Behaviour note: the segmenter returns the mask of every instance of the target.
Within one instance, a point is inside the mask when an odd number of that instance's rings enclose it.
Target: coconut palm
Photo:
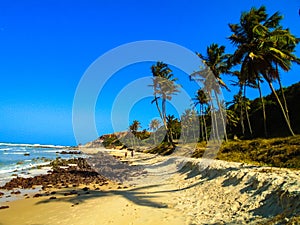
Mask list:
[[[263,6],[258,9],[253,8],[248,12],[241,13],[240,24],[228,24],[233,34],[229,38],[233,44],[237,47],[237,49],[229,60],[229,64],[235,65],[237,64],[241,64],[241,72],[246,78],[249,83],[260,85],[261,80],[264,79],[268,84],[271,90],[274,95],[281,110],[289,130],[292,135],[294,135],[288,115],[287,107],[284,107],[273,86],[273,82],[280,79],[278,70],[278,66],[285,71],[289,71],[291,67],[291,63],[295,62],[299,63],[299,59],[293,54],[298,43],[299,39],[292,35],[288,29],[283,29],[280,23],[282,16],[277,12],[269,17],[264,6]]]
[[[180,123],[177,118],[176,119],[174,115],[169,115],[165,118],[167,119],[167,123],[169,134],[171,138],[172,142],[174,138],[177,139],[178,139],[178,136],[179,138],[181,132],[180,131]]]
[[[214,43],[207,47],[206,56],[201,55],[203,54],[197,53],[197,54],[204,64],[208,67],[209,71],[207,74],[203,75],[203,70],[195,73],[191,75],[194,79],[196,75],[205,76],[204,85],[207,92],[211,102],[214,96],[218,106],[224,132],[225,140],[227,141],[226,123],[225,120],[223,108],[218,97],[220,91],[218,85],[224,88],[229,91],[229,89],[225,83],[221,78],[221,74],[228,73],[228,61],[229,55],[225,53],[225,46],[220,46]],[[216,109],[212,108],[211,112],[216,112]],[[210,71],[214,76],[208,76]],[[210,106],[213,107],[213,104]],[[217,133],[217,128],[216,131]]]
[[[197,92],[197,93],[193,99],[191,99],[195,102],[195,106],[199,105],[200,124],[201,134],[204,140],[206,141],[208,140],[207,133],[207,129],[205,117],[204,113],[205,109],[205,106],[207,106],[209,101],[208,100],[207,96],[203,90],[199,89]]]
[[[246,90],[247,86],[250,87],[255,88],[257,87],[252,85],[248,83],[247,84],[247,80],[244,75],[239,72],[241,71],[233,71],[235,72],[231,72],[231,74],[237,77],[238,81],[233,81],[232,85],[234,86],[238,86],[239,88],[238,94],[234,95],[233,97],[234,97],[233,101],[229,103],[233,105],[235,111],[239,111],[240,115],[240,120],[242,131],[243,136],[245,132],[244,117],[244,111],[246,116],[246,117],[250,134],[252,135],[253,134],[249,116],[250,105],[250,101],[246,96]]]
[[[135,135],[136,135],[138,129],[141,128],[141,124],[138,120],[134,120],[130,126],[129,127],[130,131]]]
[[[181,124],[182,128],[181,135],[183,135],[183,140],[184,138],[185,142],[198,142],[199,138],[199,130],[200,132],[199,125],[199,118],[196,111],[193,109],[187,109],[182,113],[181,118]]]
[[[160,116],[163,122],[165,128],[167,132],[167,139],[170,144],[174,145],[172,138],[172,136],[169,131],[167,124],[166,107],[166,102],[171,100],[172,99],[172,95],[174,95],[179,92],[180,85],[176,84],[175,81],[177,80],[172,73],[172,71],[167,64],[166,64],[162,62],[158,62],[154,65],[152,65],[151,69],[153,76],[153,84],[149,86],[153,87],[154,94],[154,98],[152,101],[153,104],[155,102],[157,108]],[[159,106],[159,99],[161,102],[161,106]]]
[[[141,129],[141,125],[139,121],[138,120],[134,120],[130,126],[129,125],[129,129],[131,133],[130,132],[129,137],[131,140],[131,144],[132,146],[136,146],[137,145],[136,141],[137,131],[140,127]]]

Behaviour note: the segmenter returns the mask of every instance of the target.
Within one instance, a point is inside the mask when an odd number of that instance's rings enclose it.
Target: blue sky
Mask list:
[[[137,0],[121,1],[112,0],[84,1],[47,0],[43,1],[1,0],[0,5],[0,73],[1,80],[0,87],[0,142],[31,143],[76,145],[72,127],[72,110],[73,98],[78,84],[86,69],[100,56],[111,49],[130,42],[144,40],[162,40],[179,44],[193,51],[204,52],[207,46],[213,42],[225,45],[228,53],[234,50],[226,38],[231,35],[227,23],[238,23],[241,11],[247,11],[253,6],[265,5],[269,14],[279,11],[284,15],[283,26],[289,27],[292,33],[300,38],[300,17],[298,13],[300,6],[299,1],[293,0],[288,1],[254,0],[237,0],[227,1],[219,0],[203,1],[195,0],[183,1],[175,0],[160,1],[156,0],[150,1]],[[120,89],[129,82],[139,77],[151,75],[149,67],[150,63],[140,64],[119,71],[107,84],[99,98],[103,95],[102,100],[96,104],[96,116],[97,128],[99,135],[113,131],[110,122],[110,112],[113,99]],[[132,110],[130,120],[136,117],[142,122],[143,128],[147,128],[149,117],[155,117],[155,110],[145,99],[137,104]],[[292,70],[287,74],[283,74],[283,83],[287,86],[300,80],[299,66],[294,65]],[[179,80],[188,85],[181,71],[173,71]],[[254,98],[258,95],[256,90],[249,90],[250,97]],[[230,100],[232,93],[224,93],[225,99]],[[263,93],[270,93],[266,86]],[[299,57],[299,46],[296,53]]]

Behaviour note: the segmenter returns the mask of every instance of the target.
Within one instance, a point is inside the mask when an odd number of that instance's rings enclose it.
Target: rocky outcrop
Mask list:
[[[34,186],[41,185],[43,189],[50,187],[54,187],[58,188],[71,186],[75,187],[81,184],[87,185],[90,184],[96,184],[100,186],[107,183],[108,179],[101,175],[93,169],[92,169],[84,158],[79,158],[75,159],[65,160],[60,159],[56,160],[51,163],[53,169],[50,173],[33,177],[27,178],[20,177],[14,178],[10,181],[0,188],[3,189],[11,190],[15,188],[20,188],[24,189],[33,188]]]

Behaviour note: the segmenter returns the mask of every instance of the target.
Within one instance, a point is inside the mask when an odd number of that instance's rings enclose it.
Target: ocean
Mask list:
[[[71,150],[65,146],[43,145],[36,144],[32,145],[28,144],[18,144],[0,143],[0,186],[2,186],[8,181],[14,177],[19,176],[30,176],[30,170],[40,165],[47,165],[50,161],[55,159],[58,157],[65,159],[76,157],[82,157],[82,155],[65,154],[61,154],[59,152]]]

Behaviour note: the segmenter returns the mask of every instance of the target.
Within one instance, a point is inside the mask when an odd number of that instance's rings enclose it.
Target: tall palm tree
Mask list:
[[[169,131],[167,124],[166,107],[166,102],[171,100],[172,99],[172,95],[174,95],[179,92],[180,85],[176,84],[175,81],[177,80],[172,73],[172,71],[167,64],[166,64],[162,62],[158,62],[154,65],[152,65],[151,69],[153,76],[153,84],[149,86],[153,87],[154,94],[154,98],[152,101],[153,104],[155,102],[157,108],[160,116],[163,122],[165,128],[167,132],[167,139],[170,144],[174,145],[172,138],[172,136]],[[159,106],[159,100],[161,100],[161,106]]]
[[[208,100],[207,96],[203,90],[201,89],[200,88],[197,92],[197,93],[193,99],[191,99],[195,102],[195,106],[199,105],[200,124],[202,138],[206,141],[208,140],[207,133],[207,129],[205,116],[204,114],[205,110],[205,106],[209,105],[208,104]]]
[[[219,88],[214,85],[213,87],[209,87],[210,84],[218,84],[222,87],[229,91],[229,89],[225,83],[221,78],[221,74],[228,73],[228,61],[229,55],[225,53],[225,46],[220,46],[214,43],[207,47],[206,56],[201,55],[203,54],[197,53],[199,57],[214,75],[213,79],[216,79],[214,80],[209,80],[213,78],[208,76],[204,82],[206,88],[208,93],[211,100],[213,100],[213,95],[211,94],[214,94],[216,100],[218,105],[218,110],[219,110],[223,128],[224,128],[224,133],[225,139],[227,142],[226,121],[225,123],[224,113],[225,113],[220,101],[218,97],[220,91]],[[191,75],[193,76],[198,75],[202,75],[198,73],[195,73]],[[213,107],[213,104],[211,104],[211,107]],[[212,109],[212,113],[214,110],[216,109]]]
[[[232,85],[234,86],[238,86],[239,88],[238,94],[234,95],[233,97],[234,97],[233,101],[228,104],[232,104],[235,111],[239,111],[240,116],[240,120],[243,136],[245,133],[244,117],[244,113],[245,113],[247,121],[250,134],[252,136],[253,133],[249,115],[250,105],[250,101],[246,96],[246,90],[247,86],[254,88],[256,88],[256,86],[254,86],[248,83],[244,75],[239,72],[241,71],[233,71],[235,72],[231,72],[231,74],[237,77],[238,81],[233,81]]]
[[[235,120],[240,122],[240,125],[242,130],[242,134],[245,135],[245,125],[244,121],[247,120],[248,128],[251,136],[252,134],[252,127],[251,125],[248,111],[250,110],[250,104],[251,104],[249,99],[243,96],[243,94],[241,90],[239,90],[238,94],[234,95],[232,101],[227,103],[229,107],[228,108],[226,111],[227,115],[227,119]],[[238,120],[235,119],[233,115],[233,111],[234,112],[239,116]],[[229,112],[232,115],[228,115]],[[245,119],[244,115],[245,113],[246,117]],[[231,124],[234,125],[232,122],[231,120]]]
[[[278,70],[278,66],[285,71],[289,71],[291,67],[291,63],[295,62],[299,63],[299,59],[293,54],[298,43],[299,39],[292,35],[288,29],[283,29],[280,23],[282,16],[277,12],[269,17],[264,6],[263,6],[258,9],[253,8],[248,12],[241,13],[240,24],[228,24],[233,34],[229,38],[233,44],[237,47],[237,49],[229,60],[232,65],[241,64],[241,73],[247,77],[248,82],[260,85],[261,78],[268,82],[268,84],[271,90],[274,95],[281,110],[288,128],[291,134],[294,135],[287,112],[287,107],[284,107],[273,86],[273,82],[280,79]]]

